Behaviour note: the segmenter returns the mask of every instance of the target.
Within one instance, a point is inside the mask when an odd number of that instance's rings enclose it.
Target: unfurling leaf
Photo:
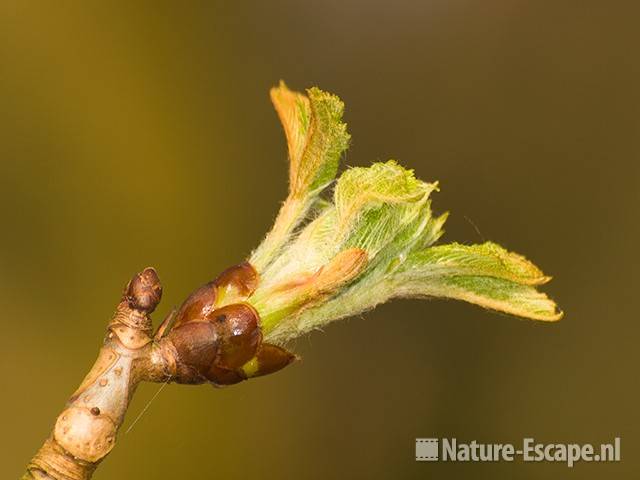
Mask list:
[[[427,296],[459,299],[491,309],[535,320],[553,321],[562,318],[562,312],[558,311],[554,302],[545,295],[535,290],[533,286],[543,284],[550,280],[536,266],[520,255],[508,251],[496,244],[489,242],[483,244],[467,246],[455,243],[447,245],[437,246],[410,255],[395,275],[398,296]]]
[[[271,99],[283,127],[287,142],[290,167],[289,184],[292,191],[297,184],[297,177],[303,153],[307,144],[311,114],[309,99],[303,94],[289,90],[282,81],[279,87],[272,88],[270,92]]]
[[[280,211],[272,229],[262,243],[251,256],[250,262],[261,272],[271,263],[281,247],[288,242],[293,231],[303,220],[323,189],[328,186],[335,177],[341,155],[347,148],[350,137],[342,120],[344,106],[338,97],[315,88],[307,89],[307,96],[289,90],[282,81],[280,86],[271,90],[271,98],[283,126],[287,140],[290,164],[289,181],[289,194]]]
[[[306,129],[306,138],[300,160],[295,169],[291,168],[291,193],[298,196],[313,195],[325,187],[335,178],[342,153],[347,149],[350,137],[346,129],[346,124],[341,122],[344,106],[338,97],[315,88],[307,89],[310,117],[301,114],[301,127]]]
[[[258,292],[251,301],[256,305],[260,305],[263,331],[269,331],[276,326],[278,321],[285,317],[290,317],[298,314],[311,306],[319,304],[329,298],[359,275],[366,268],[368,261],[367,253],[363,249],[352,248],[340,252],[324,266],[320,267],[313,273],[302,273],[292,277],[292,280],[274,284],[270,287]]]
[[[320,328],[334,320],[362,312],[390,299],[400,297],[438,297],[459,299],[491,309],[531,319],[551,321],[562,317],[553,301],[534,288],[550,280],[530,261],[491,242],[469,246],[460,244],[432,245],[441,237],[448,214],[433,216],[430,195],[438,189],[438,184],[423,182],[394,161],[375,163],[367,168],[350,168],[339,177],[334,188],[332,202],[321,199],[317,196],[335,177],[339,159],[348,144],[349,136],[342,121],[343,104],[337,97],[314,88],[305,95],[290,91],[283,83],[270,94],[285,131],[290,157],[290,191],[272,230],[250,259],[260,274],[260,283],[249,301],[260,312],[265,339],[278,345],[313,329]]]
[[[470,276],[443,276],[434,278],[427,282],[414,282],[399,287],[396,296],[401,297],[418,297],[423,296],[448,298],[461,300],[494,310],[534,320],[551,321],[559,320],[563,314],[557,310],[555,303],[544,294],[529,286],[494,277]]]
[[[486,276],[500,278],[527,285],[540,285],[548,282],[551,278],[544,275],[539,268],[522,256],[509,251],[491,241],[478,245],[464,245],[456,243],[436,246],[414,253],[405,263],[402,270],[406,276],[414,275],[420,278],[426,278],[436,276]]]

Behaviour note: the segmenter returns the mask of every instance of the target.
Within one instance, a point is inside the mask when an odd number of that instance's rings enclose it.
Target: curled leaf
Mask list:
[[[254,297],[253,302],[260,309],[263,330],[268,333],[283,317],[293,315],[312,305],[319,304],[338,291],[342,287],[356,278],[365,268],[368,262],[367,254],[364,250],[353,248],[342,251],[329,262],[314,272],[304,272],[283,283],[273,285],[270,289],[260,292]]]
[[[301,159],[308,141],[311,112],[309,100],[306,96],[300,93],[289,90],[282,80],[279,86],[271,89],[270,94],[271,99],[283,127],[287,141],[290,166],[289,184],[292,190],[297,183],[297,176],[300,169]]]
[[[288,145],[290,165],[289,180],[289,194],[280,211],[272,229],[251,257],[250,261],[260,273],[271,263],[282,246],[288,242],[293,231],[304,219],[320,193],[335,178],[341,154],[347,149],[350,137],[342,120],[344,106],[338,97],[315,88],[307,89],[307,96],[289,90],[282,81],[280,86],[271,90],[271,97],[275,108],[282,123]]]

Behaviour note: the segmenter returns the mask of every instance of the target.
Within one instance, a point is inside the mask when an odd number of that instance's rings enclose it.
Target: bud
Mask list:
[[[251,264],[247,262],[243,262],[226,269],[213,281],[218,287],[218,297],[217,301],[218,305],[234,303],[246,300],[256,289],[259,283],[259,274]]]
[[[217,296],[217,287],[214,282],[209,282],[196,290],[187,298],[178,311],[174,324],[174,328],[185,323],[193,321],[204,320],[215,310]]]
[[[275,345],[263,343],[256,357],[258,366],[257,371],[249,376],[253,377],[271,374],[282,369],[299,358],[294,354],[285,349]]]
[[[175,379],[178,383],[193,384],[204,383],[207,379],[207,373],[210,367],[214,362],[219,349],[218,336],[214,325],[208,322],[197,321],[190,322],[173,329],[166,339],[171,342],[177,354]]]
[[[154,268],[148,267],[133,277],[129,283],[125,291],[125,296],[131,308],[148,313],[153,312],[160,301],[162,294],[162,287],[158,275]]]
[[[218,367],[229,369],[239,368],[254,357],[262,340],[262,334],[259,327],[259,317],[254,308],[247,304],[232,304],[215,310],[211,319],[215,324],[220,341],[220,350],[215,362]]]
[[[177,354],[175,380],[179,383],[197,384],[207,381],[217,384],[229,384],[244,379],[239,369],[256,355],[262,339],[257,312],[247,304],[233,304],[217,309],[212,309],[207,314],[195,319],[186,314],[187,321],[173,328],[167,337],[167,341],[171,342]],[[199,300],[208,296],[202,293],[196,296]],[[195,305],[200,303],[194,302],[188,305]],[[187,308],[186,312],[193,311]]]
[[[208,372],[207,377],[213,385],[220,387],[225,386],[233,385],[247,379],[242,370],[230,370],[221,368],[214,365],[210,368]]]
[[[235,370],[230,370],[222,368],[216,366],[212,366],[208,373],[208,379],[217,386],[226,386],[236,384],[247,379],[267,375],[278,371],[290,364],[298,358],[296,355],[278,346],[264,343],[260,345],[255,356],[240,368]]]

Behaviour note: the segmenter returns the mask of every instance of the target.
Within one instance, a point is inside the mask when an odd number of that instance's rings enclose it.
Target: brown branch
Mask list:
[[[296,357],[278,346],[263,344],[257,311],[243,300],[254,291],[258,276],[250,264],[244,263],[226,270],[215,280],[196,290],[184,303],[175,315],[173,311],[154,335],[150,315],[160,301],[162,288],[154,268],[148,268],[133,277],[127,286],[108,328],[104,343],[92,368],[58,417],[52,432],[28,465],[23,480],[84,480],[90,478],[99,464],[114,447],[118,430],[122,424],[132,395],[141,381],[158,382],[172,381],[189,384],[211,383],[215,385],[229,385],[251,377],[272,373],[291,363]],[[175,320],[173,327],[169,325],[174,316]]]
[[[115,444],[117,432],[123,421],[130,400],[140,380],[163,381],[170,376],[170,357],[162,355],[163,350],[152,342],[152,324],[149,316],[160,300],[162,289],[155,270],[149,268],[134,277],[125,290],[123,297],[109,326],[104,343],[92,368],[58,417],[50,436],[28,465],[27,472],[23,478],[73,480],[88,479],[102,459],[111,451]]]

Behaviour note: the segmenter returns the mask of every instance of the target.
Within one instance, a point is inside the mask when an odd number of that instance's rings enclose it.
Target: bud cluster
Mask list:
[[[278,346],[264,343],[260,323],[260,317],[256,309],[245,301],[258,287],[259,277],[255,269],[245,261],[226,270],[214,280],[195,290],[180,307],[175,317],[174,325],[164,341],[171,343],[176,355],[176,369],[172,379],[178,383],[195,384],[209,382],[215,385],[228,385],[237,383],[248,378],[272,373],[283,368],[296,359],[295,355]]]

